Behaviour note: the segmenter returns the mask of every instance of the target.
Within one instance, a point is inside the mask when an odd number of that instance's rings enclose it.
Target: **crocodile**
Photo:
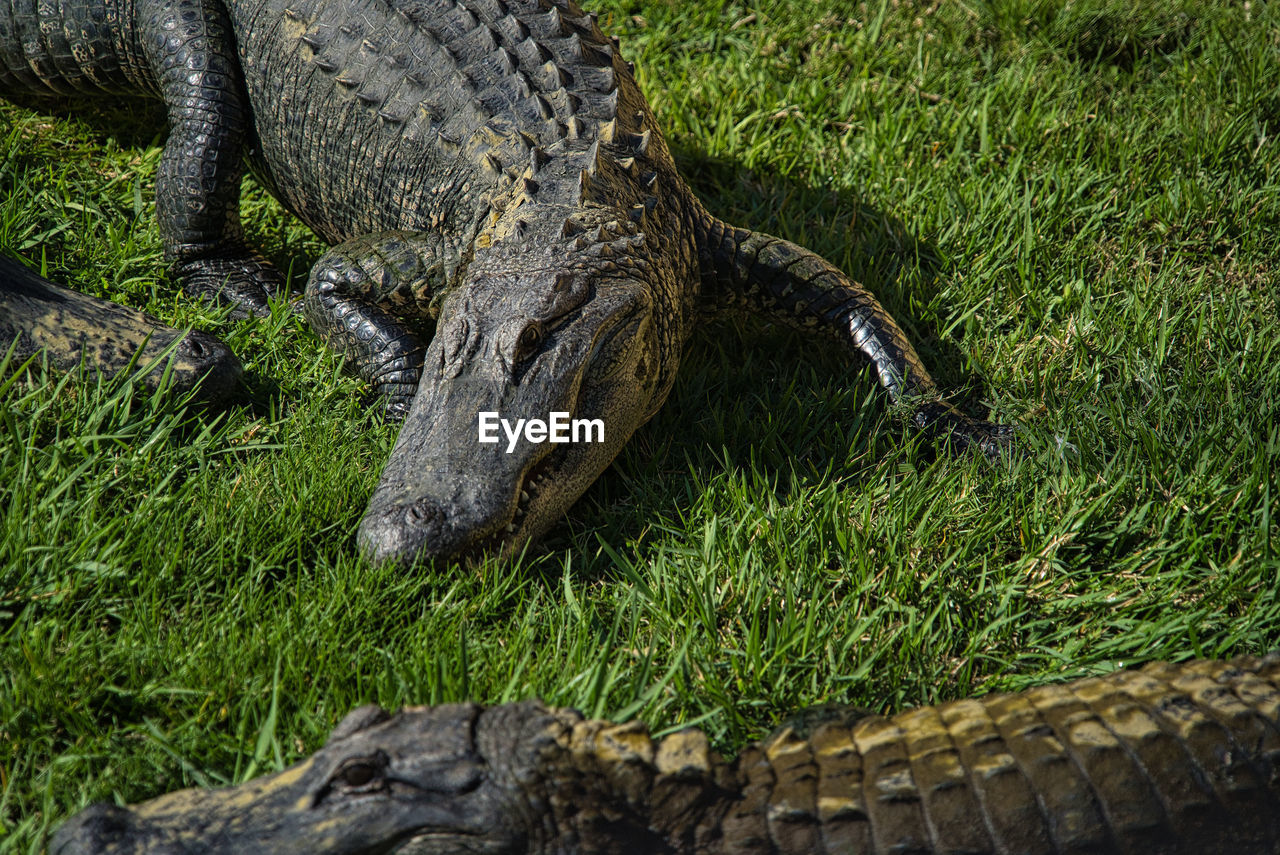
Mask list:
[[[178,394],[192,393],[210,404],[228,403],[238,391],[243,371],[240,361],[224,343],[206,332],[195,330],[179,331],[144,313],[53,284],[17,262],[0,256],[0,348],[7,347],[7,365],[14,368],[46,354],[57,369],[74,370],[82,363],[109,376],[128,370],[137,370],[144,385],[154,390],[167,381],[169,391]]]
[[[687,728],[655,741],[642,724],[587,720],[577,712],[530,701],[490,707],[468,704],[406,708],[394,715],[369,705],[348,713],[318,752],[281,772],[224,789],[178,791],[129,808],[105,803],[86,808],[63,825],[50,843],[50,855],[354,853],[629,855],[854,855],[858,853],[945,853],[1257,855],[1280,852],[1280,653],[1261,657],[1162,663],[1057,685],[918,708],[888,717],[832,708],[800,715],[728,763],[711,750],[703,732]]]
[[[312,329],[385,399],[386,412],[404,422],[357,532],[358,545],[370,559],[408,565],[493,551],[511,553],[549,528],[605,469],[636,429],[658,410],[671,389],[686,341],[705,316],[728,310],[756,311],[870,358],[880,382],[917,425],[955,449],[974,447],[994,456],[1011,441],[1009,428],[967,416],[945,402],[907,337],[868,290],[821,257],[788,241],[728,224],[710,215],[677,172],[670,150],[619,46],[572,0],[10,0],[0,10],[0,91],[13,98],[71,98],[86,94],[144,94],[164,100],[169,128],[156,179],[157,219],[166,255],[183,290],[254,315],[283,293],[280,276],[245,239],[237,208],[244,164],[281,203],[331,246],[311,269],[300,303]],[[545,426],[556,414],[602,428],[575,442],[548,441]],[[479,442],[482,412],[517,426],[510,442]]]

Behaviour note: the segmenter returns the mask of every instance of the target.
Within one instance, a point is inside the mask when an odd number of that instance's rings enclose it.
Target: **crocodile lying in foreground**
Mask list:
[[[1166,664],[1022,692],[921,708],[889,717],[829,713],[781,729],[728,764],[716,757],[699,731],[687,730],[653,741],[641,725],[584,720],[578,713],[530,702],[486,708],[470,704],[405,709],[393,717],[371,705],[348,714],[318,753],[281,773],[222,790],[184,790],[129,808],[95,804],[67,822],[51,842],[50,855],[354,853],[627,855],[690,854],[1021,853],[1248,855],[1280,852],[1280,654],[1267,657]]]
[[[650,109],[615,45],[572,0],[11,0],[0,8],[0,93],[29,99],[106,92],[145,93],[164,99],[170,130],[156,181],[157,214],[165,249],[186,292],[236,304],[245,313],[263,312],[280,278],[244,241],[237,214],[243,160],[274,196],[334,247],[315,264],[306,287],[305,312],[313,328],[385,396],[391,414],[408,416],[360,527],[359,542],[368,556],[405,562],[518,547],[557,521],[667,397],[689,333],[706,313],[729,308],[754,309],[866,354],[893,399],[913,405],[913,421],[957,447],[975,445],[992,454],[1008,439],[1006,429],[968,418],[944,403],[906,336],[867,291],[823,259],[786,241],[731,226],[710,216],[680,178]],[[553,443],[527,426],[554,415],[594,426],[590,442]],[[527,428],[514,439],[479,442],[481,412]]]

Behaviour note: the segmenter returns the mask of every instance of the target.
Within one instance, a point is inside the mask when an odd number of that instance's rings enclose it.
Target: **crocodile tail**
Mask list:
[[[936,386],[901,328],[867,289],[817,254],[784,239],[734,226],[708,216],[699,234],[700,263],[705,287],[719,307],[750,309],[806,331],[818,331],[861,353],[871,360],[883,385],[895,401],[936,394]]]

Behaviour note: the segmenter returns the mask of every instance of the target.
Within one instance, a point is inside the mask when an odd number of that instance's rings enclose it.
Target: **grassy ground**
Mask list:
[[[881,710],[1109,670],[1139,660],[1262,651],[1280,642],[1277,550],[1280,221],[1280,10],[1261,2],[1102,1],[933,3],[784,0],[754,3],[605,1],[596,8],[622,39],[692,184],[715,214],[810,245],[874,287],[962,406],[1022,424],[1026,453],[1006,466],[937,456],[886,409],[867,370],[794,334],[751,322],[714,326],[694,344],[669,403],[557,529],[521,560],[406,574],[361,563],[352,535],[395,432],[364,414],[360,387],[293,317],[230,323],[164,286],[151,200],[158,141],[132,111],[66,120],[0,106],[0,248],[88,290],[224,336],[250,369],[251,403],[217,416],[111,384],[0,380],[0,853],[35,851],[59,820],[91,799],[139,800],[182,785],[234,782],[298,759],[353,705],[540,696],[605,716],[639,715],[659,729],[698,722],[730,752],[800,706],[839,700]],[[257,242],[300,277],[321,246],[254,189],[245,210]]]

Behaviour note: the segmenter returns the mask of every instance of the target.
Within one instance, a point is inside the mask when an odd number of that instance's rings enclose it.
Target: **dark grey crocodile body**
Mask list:
[[[170,132],[157,182],[158,217],[168,255],[186,290],[261,312],[277,282],[268,265],[244,245],[236,211],[243,158],[285,206],[336,247],[314,265],[304,308],[314,329],[347,357],[407,420],[361,526],[360,542],[367,555],[404,562],[519,546],[549,527],[604,469],[633,431],[657,410],[671,388],[684,343],[704,314],[732,307],[759,310],[869,356],[892,397],[912,404],[918,425],[993,454],[1008,432],[965,417],[937,399],[935,386],[903,333],[867,291],[814,254],[777,238],[738,229],[712,218],[688,190],[616,44],[571,0],[65,0],[8,0],[0,9],[0,91],[55,95],[98,90],[151,93],[168,105]],[[603,442],[551,445],[524,436],[511,450],[477,442],[480,412],[494,412],[513,423],[561,412],[604,423]]]
[[[1158,665],[1070,683],[916,709],[890,717],[829,713],[779,730],[729,763],[719,760],[696,729],[652,741],[641,725],[586,720],[571,710],[549,709],[536,702],[484,708],[473,705],[409,708],[392,717],[372,706],[351,713],[316,754],[283,772],[228,789],[180,791],[130,808],[94,805],[65,824],[51,843],[50,855],[329,853],[397,852],[433,855],[558,853],[562,855],[836,855],[986,853],[1110,855],[1259,855],[1280,852],[1280,655]]]

